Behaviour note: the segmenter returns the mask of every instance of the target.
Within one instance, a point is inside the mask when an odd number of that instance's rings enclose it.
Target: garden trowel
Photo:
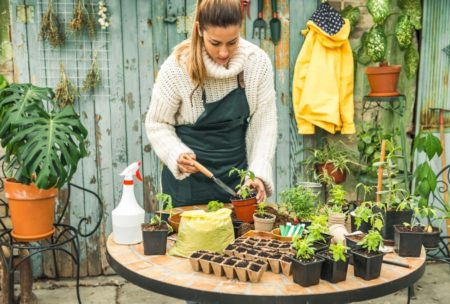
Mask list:
[[[213,173],[197,161],[190,158],[186,156],[184,156],[184,158],[190,161],[192,161],[194,166],[203,174],[214,182],[223,190],[234,197],[238,196],[238,194],[231,188],[219,179],[214,176]]]

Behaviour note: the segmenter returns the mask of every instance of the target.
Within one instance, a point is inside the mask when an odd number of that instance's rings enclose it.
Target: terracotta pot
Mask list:
[[[272,214],[267,214],[268,218],[262,218],[257,216],[257,214],[253,214],[253,218],[255,227],[255,230],[260,231],[269,231],[269,233],[272,229],[276,219],[276,216]]]
[[[318,165],[316,168],[319,174],[323,174],[323,171],[327,171],[327,174],[331,177],[332,177],[335,183],[338,184],[345,182],[346,178],[346,172],[338,169],[339,170],[334,171],[335,169],[334,165],[331,163],[326,163],[322,165]]]
[[[53,188],[46,190],[37,188],[34,184],[28,185],[22,184],[8,178],[5,182],[5,195],[8,201],[12,226],[12,236],[17,240],[25,242],[34,241],[44,239],[52,235],[55,230],[54,225],[54,218],[55,198],[59,190]]]
[[[375,97],[383,97],[396,96],[401,95],[397,91],[397,85],[401,68],[400,64],[395,66],[366,67],[365,71],[368,77],[368,80],[371,87],[371,92],[367,95]]]
[[[173,228],[174,232],[178,232],[178,230],[181,218],[181,213],[183,212],[178,212],[180,213],[172,214],[172,216],[168,217],[168,221],[172,228]]]
[[[280,229],[278,228],[276,228],[271,231],[274,239],[279,240],[285,242],[292,242],[292,237],[282,236],[281,237]]]
[[[256,203],[256,197],[251,197],[253,198],[249,198],[240,200],[232,200],[232,202],[237,219],[244,222],[251,223],[253,222],[253,215],[256,209],[257,204]]]

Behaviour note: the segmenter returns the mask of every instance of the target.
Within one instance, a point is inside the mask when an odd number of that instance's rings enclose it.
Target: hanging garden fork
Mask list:
[[[267,29],[267,25],[266,21],[263,20],[263,0],[258,0],[258,16],[256,20],[254,21],[253,26],[253,31],[252,38],[254,38],[256,31],[256,34],[259,39],[266,38]],[[262,31],[264,34],[264,36],[262,36]]]

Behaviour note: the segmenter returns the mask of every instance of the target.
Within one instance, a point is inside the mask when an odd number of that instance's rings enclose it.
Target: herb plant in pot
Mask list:
[[[266,203],[262,202],[258,204],[258,208],[256,213],[254,213],[253,218],[254,220],[255,230],[260,231],[271,231],[275,222],[276,218],[275,214],[265,213]]]
[[[370,230],[369,232],[358,245],[362,247],[356,250],[352,250],[353,259],[354,263],[354,275],[362,278],[365,280],[371,280],[376,278],[380,276],[383,257],[383,253],[379,249],[382,244],[383,239],[380,233],[376,230]]]
[[[305,223],[306,228],[311,222],[311,219],[315,212],[318,198],[318,193],[313,193],[310,189],[300,185],[282,191],[280,195],[281,199],[280,205],[279,209],[281,213],[286,213],[296,222]]]
[[[12,234],[15,239],[23,241],[32,241],[46,238],[53,234],[55,199],[59,188],[70,181],[76,171],[79,160],[87,155],[84,142],[87,135],[87,131],[81,122],[79,116],[71,105],[61,108],[56,105],[55,94],[51,89],[38,87],[28,84],[13,84],[0,91],[0,141],[6,152],[1,158],[6,167],[5,195],[8,201],[12,224]]]
[[[256,176],[252,171],[241,169],[236,168],[232,168],[229,173],[229,175],[235,173],[239,175],[240,181],[236,188],[239,194],[239,197],[230,198],[233,206],[236,216],[238,220],[249,223],[253,222],[253,215],[256,209],[257,202],[256,199],[256,194],[251,187],[244,183],[248,180],[246,179],[255,180]]]
[[[379,63],[379,66],[371,66],[366,68],[366,71],[371,89],[369,96],[380,96],[382,97],[399,95],[396,89],[401,68],[401,65],[389,65],[387,55],[392,48],[388,46],[388,42],[397,45],[404,53],[404,68],[408,78],[413,78],[416,74],[419,61],[419,53],[414,43],[414,38],[415,30],[421,29],[421,5],[420,1],[414,1],[402,0],[398,1],[399,9],[393,7],[390,0],[367,0],[367,8],[373,20],[374,24],[361,38],[360,47],[355,51],[357,60],[363,65],[367,65],[371,63]],[[394,27],[387,26],[388,21],[391,17],[396,18]],[[386,33],[386,28],[395,28],[393,33]],[[358,8],[353,8],[345,11],[348,13]],[[388,36],[395,36],[395,39],[388,39]]]
[[[306,287],[319,284],[322,264],[324,259],[315,255],[315,251],[312,245],[313,245],[312,241],[308,238],[301,239],[299,238],[295,238],[293,243],[293,247],[296,252],[295,257],[292,258],[292,266],[293,281],[301,286]]]
[[[345,280],[347,272],[350,254],[346,253],[348,248],[341,242],[330,245],[329,250],[319,253],[318,255],[325,259],[322,265],[321,278],[328,281],[332,283],[336,283]]]
[[[154,215],[150,220],[150,222],[148,223],[141,224],[143,239],[144,255],[165,255],[166,251],[167,241],[167,237],[169,233],[173,231],[172,227],[165,221],[161,219],[158,215]]]

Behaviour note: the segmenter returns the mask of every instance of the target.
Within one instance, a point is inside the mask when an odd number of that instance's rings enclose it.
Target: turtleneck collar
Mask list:
[[[218,64],[213,61],[207,53],[205,49],[203,49],[203,58],[208,77],[219,79],[229,78],[237,75],[243,70],[244,64],[250,54],[253,53],[251,43],[240,37],[238,46],[230,61],[227,67]]]

